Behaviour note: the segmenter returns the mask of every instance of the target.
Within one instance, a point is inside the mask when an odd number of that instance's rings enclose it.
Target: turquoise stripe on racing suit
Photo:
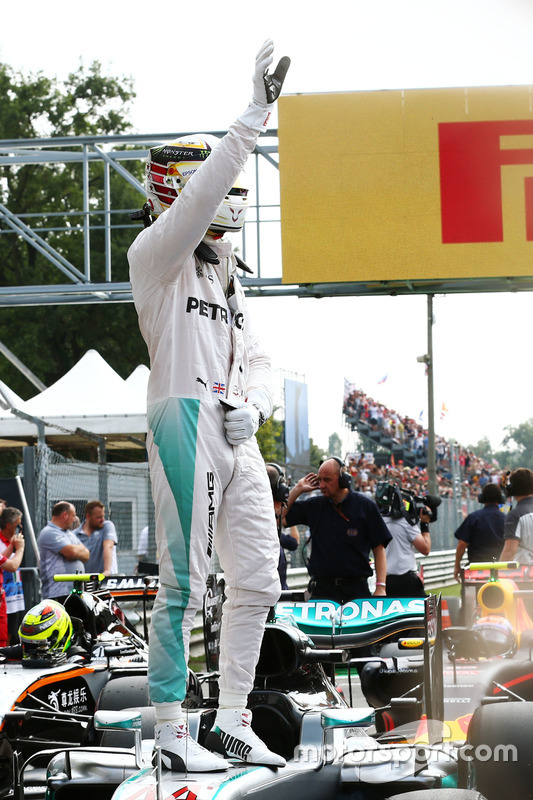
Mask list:
[[[158,643],[156,657],[150,656],[149,678],[152,700],[157,702],[159,697],[167,701],[169,696],[183,697],[186,689],[187,659],[182,632],[184,615],[190,601],[190,576],[189,569],[194,490],[195,461],[200,400],[184,398],[169,398],[148,408],[148,423],[157,447],[168,485],[175,502],[175,508],[168,502],[160,505],[168,551],[176,580],[177,588],[166,586],[160,589],[161,596],[153,613],[151,635]],[[176,683],[176,665],[180,665],[180,674],[184,677],[180,684]]]

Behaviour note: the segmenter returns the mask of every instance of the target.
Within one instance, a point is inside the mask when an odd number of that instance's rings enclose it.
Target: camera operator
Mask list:
[[[416,571],[415,550],[426,556],[431,552],[431,543],[429,524],[434,518],[429,507],[415,502],[410,504],[410,514],[405,509],[405,504],[399,487],[389,485],[385,491],[383,485],[377,493],[376,500],[392,539],[387,548],[387,570],[386,587],[387,595],[391,597],[426,597],[423,583]],[[416,513],[420,522],[416,522]]]

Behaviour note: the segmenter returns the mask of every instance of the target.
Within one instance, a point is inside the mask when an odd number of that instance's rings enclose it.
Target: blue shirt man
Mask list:
[[[90,553],[70,528],[76,515],[75,506],[65,501],[59,501],[52,509],[51,519],[39,534],[38,543],[40,555],[40,573],[43,597],[60,601],[66,598],[74,586],[72,582],[57,582],[53,580],[54,575],[81,573],[86,571],[85,564],[88,560]]]

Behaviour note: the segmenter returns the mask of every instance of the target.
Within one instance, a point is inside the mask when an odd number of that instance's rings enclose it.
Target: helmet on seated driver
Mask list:
[[[497,615],[488,615],[479,619],[473,624],[472,631],[476,633],[482,643],[482,651],[479,655],[483,657],[498,656],[509,658],[515,655],[517,648],[517,640],[511,624],[505,617]]]
[[[54,600],[45,599],[27,611],[22,620],[19,630],[19,636],[23,652],[23,662],[36,660],[55,664],[64,662],[66,658],[66,651],[72,639],[73,628],[70,616],[63,606]]]

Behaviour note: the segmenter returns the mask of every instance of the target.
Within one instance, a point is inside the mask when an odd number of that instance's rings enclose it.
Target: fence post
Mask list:
[[[23,449],[23,480],[24,492],[29,514],[33,523],[36,537],[39,531],[38,521],[36,515],[37,502],[36,493],[36,471],[35,450],[35,446],[25,446]],[[33,548],[27,548],[25,554],[25,566],[30,567],[37,567],[38,563]]]

